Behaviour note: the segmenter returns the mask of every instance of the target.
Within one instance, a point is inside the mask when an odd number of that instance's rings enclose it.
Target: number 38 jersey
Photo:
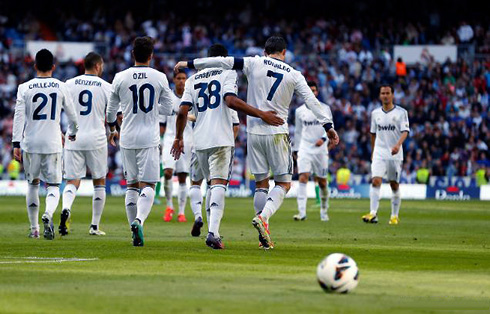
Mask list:
[[[215,147],[230,146],[234,146],[233,123],[234,123],[233,112],[224,102],[225,95],[237,95],[237,75],[235,71],[219,69],[220,68],[210,68],[198,72],[191,77],[186,81],[184,95],[183,94],[181,105],[185,105],[192,106],[196,117],[195,125],[193,129],[194,141],[194,146],[196,150],[202,150]]]
[[[155,147],[160,144],[159,125],[159,114],[172,115],[172,92],[169,87],[166,75],[152,68],[145,66],[135,66],[121,72],[117,73],[113,81],[109,105],[107,113],[107,122],[113,124],[116,120],[116,114],[119,108],[122,112],[123,116],[123,121],[121,126],[120,143],[121,147],[127,149],[140,149],[144,148]]]
[[[38,77],[19,85],[18,90],[15,109],[12,142],[20,142],[23,150],[29,153],[47,154],[60,153],[62,149],[60,121],[61,110],[64,109],[69,121],[67,135],[73,135],[77,134],[77,118],[71,98],[65,84],[57,79],[49,77]]]
[[[79,127],[79,131],[75,141],[65,141],[65,148],[69,150],[96,150],[102,148],[107,145],[105,122],[105,111],[109,101],[111,85],[99,77],[95,75],[84,74],[69,80],[66,83],[72,99],[78,119]]]
[[[272,110],[277,112],[278,116],[287,121],[290,106],[293,94],[296,92],[305,100],[306,105],[315,115],[321,124],[332,123],[332,116],[325,109],[316,98],[307,84],[303,75],[283,61],[274,58],[263,56],[241,58],[225,57],[199,58],[189,63],[189,67],[194,67],[198,69],[213,67],[217,67],[225,69],[232,69],[243,70],[248,80],[247,103],[261,110],[266,111]],[[259,118],[247,116],[247,133],[264,135],[285,133],[290,134],[287,122],[280,126],[272,126],[267,124]]]

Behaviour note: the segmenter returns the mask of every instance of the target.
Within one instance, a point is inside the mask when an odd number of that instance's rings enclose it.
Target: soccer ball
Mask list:
[[[334,253],[329,255],[318,264],[317,271],[317,278],[318,282],[325,292],[332,293],[347,293],[352,290],[358,285],[359,277],[359,271],[356,262],[350,257],[341,253]]]

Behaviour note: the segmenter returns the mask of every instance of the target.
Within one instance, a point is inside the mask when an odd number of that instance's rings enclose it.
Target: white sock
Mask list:
[[[92,201],[93,206],[92,215],[92,225],[99,226],[102,213],[103,212],[106,198],[106,191],[105,186],[101,185],[99,186],[95,186],[94,188],[93,203]]]
[[[269,192],[269,190],[267,189],[261,188],[257,188],[255,189],[254,200],[254,205],[255,213],[258,214],[263,210],[267,200],[267,196]]]
[[[59,186],[49,186],[47,187],[46,206],[46,212],[50,218],[51,220],[57,208],[59,202],[60,194]]]
[[[178,215],[184,215],[185,213],[185,209],[187,198],[188,191],[186,182],[182,184],[179,184],[178,199],[179,210]]]
[[[209,186],[208,186],[206,194],[205,207],[207,220],[206,220],[209,226],[210,220],[210,205],[211,191]]]
[[[142,226],[149,215],[150,214],[154,199],[155,193],[155,192],[152,188],[147,186],[148,187],[146,187],[142,189],[138,199],[137,206],[137,214],[136,219],[139,219],[141,223]]]
[[[370,193],[370,214],[375,215],[377,215],[377,211],[379,206],[380,193],[381,187],[377,187],[371,186]]]
[[[128,222],[130,224],[135,220],[137,212],[137,205],[139,193],[139,189],[132,187],[128,187],[126,191],[125,198],[125,205]]]
[[[401,203],[401,198],[400,191],[399,189],[395,191],[393,191],[391,203],[392,207],[392,210],[391,215],[394,216],[398,216],[399,214],[400,207]]]
[[[299,184],[297,196],[297,202],[299,214],[302,217],[306,216],[307,195],[307,183],[302,183],[300,182]]]
[[[210,207],[210,215],[209,232],[213,233],[215,237],[219,237],[219,229],[221,220],[223,216],[224,211],[225,199],[226,185],[217,184],[210,187],[211,192]]]
[[[270,217],[274,215],[274,213],[278,210],[281,205],[286,194],[286,193],[285,189],[281,186],[277,185],[269,192],[266,203],[262,212],[260,215],[266,223],[270,223],[269,222]]]
[[[168,179],[164,179],[164,189],[167,207],[174,209],[172,199],[173,188],[173,184],[172,179],[166,180]]]
[[[39,183],[38,185],[28,184],[28,187],[26,196],[26,200],[27,210],[29,221],[31,226],[31,230],[39,230]]]
[[[329,198],[328,200],[329,195],[328,184],[325,188],[321,188],[320,186],[320,190],[321,208],[321,212],[327,213],[329,206]]]
[[[200,216],[202,219],[202,203],[203,199],[201,191],[201,187],[198,185],[192,185],[189,190],[189,195],[191,208],[194,215],[195,220],[197,220]]]
[[[72,206],[73,203],[76,196],[77,190],[76,186],[72,184],[67,184],[64,189],[62,197],[62,209],[66,209],[71,210]]]

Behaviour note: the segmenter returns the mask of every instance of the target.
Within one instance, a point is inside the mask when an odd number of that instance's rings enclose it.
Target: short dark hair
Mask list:
[[[133,54],[136,61],[139,62],[144,63],[148,61],[150,57],[153,52],[154,46],[154,39],[148,36],[144,36],[146,37],[137,37],[133,42]]]
[[[36,53],[35,60],[35,64],[37,68],[37,70],[42,72],[46,72],[51,70],[54,64],[54,57],[52,53],[48,50],[46,49],[42,49]]]
[[[104,62],[103,61],[102,56],[94,52],[89,52],[84,59],[84,64],[85,70],[90,70],[94,68],[96,64]]]
[[[174,78],[175,78],[180,74],[185,74],[187,78],[187,73],[183,68],[179,68],[175,73],[174,71]]]
[[[309,87],[313,87],[313,86],[317,88],[318,90],[318,86],[316,82],[314,81],[308,81],[307,84]]]
[[[208,50],[208,57],[215,57],[220,56],[224,57],[228,56],[228,52],[225,46],[217,43],[210,46],[210,47]]]
[[[285,49],[286,49],[286,42],[283,37],[277,36],[273,36],[268,38],[265,44],[265,51],[267,55],[276,53],[281,52]]]
[[[394,94],[394,87],[390,84],[386,83],[382,83],[379,87],[379,92],[381,92],[381,88],[385,87],[389,87],[391,91],[392,94]]]

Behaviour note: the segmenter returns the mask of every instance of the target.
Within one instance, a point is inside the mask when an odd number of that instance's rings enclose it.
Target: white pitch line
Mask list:
[[[18,260],[11,261],[0,261],[0,265],[1,264],[12,264],[33,263],[53,263],[74,262],[93,261],[100,260],[97,258],[68,258],[56,257],[52,258],[42,257],[0,257],[0,260],[3,259],[17,259]]]

